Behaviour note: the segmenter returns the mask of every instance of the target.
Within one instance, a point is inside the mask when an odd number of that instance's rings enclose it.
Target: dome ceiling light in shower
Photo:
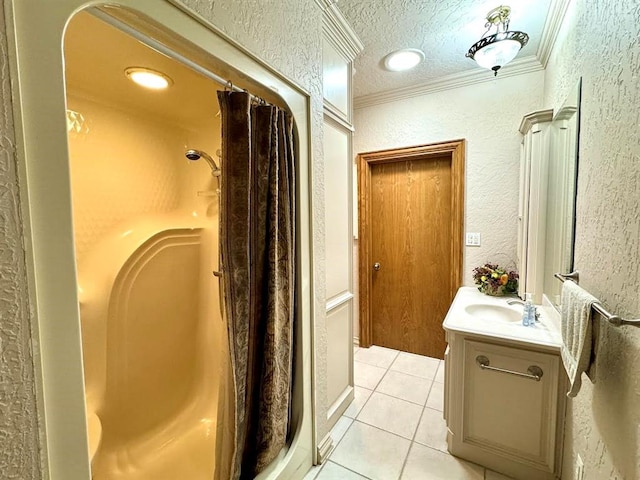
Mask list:
[[[480,66],[494,71],[494,75],[497,75],[498,70],[515,58],[521,48],[527,44],[529,37],[526,33],[518,31],[508,31],[511,8],[507,6],[499,6],[488,13],[486,18],[488,22],[484,25],[487,29],[480,40],[471,46],[466,56],[476,61]],[[488,35],[493,28],[495,28],[495,33]]]
[[[145,67],[130,67],[125,70],[125,75],[131,80],[137,84],[148,89],[159,90],[165,89],[173,84],[173,80],[165,74]]]

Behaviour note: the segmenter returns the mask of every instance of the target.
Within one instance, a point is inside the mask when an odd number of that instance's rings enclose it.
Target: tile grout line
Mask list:
[[[433,388],[433,384],[436,383],[444,385],[444,382],[436,382],[435,377],[432,381],[426,401],[417,426],[410,444],[410,448],[404,463],[402,467],[399,480],[401,479],[408,460],[409,455],[415,444],[428,448],[436,452],[456,458],[458,458],[451,454],[448,450],[444,452],[432,446],[423,444],[415,440],[416,435],[421,422],[425,412],[427,408],[434,411],[439,412],[440,414],[444,413],[442,411],[428,406],[426,404]],[[483,469],[482,475],[482,479],[486,480],[487,468],[481,465],[473,463],[479,466]]]
[[[378,391],[376,390],[372,391],[372,396],[374,392],[375,393],[399,400],[419,406],[424,407],[426,406],[426,402],[431,389],[431,386],[429,388],[429,393],[427,393],[427,398],[425,399],[425,403],[418,403],[414,401],[408,400],[404,398],[398,397],[384,392]],[[371,395],[367,401],[368,402],[371,397]],[[432,384],[435,382],[431,381],[431,385]],[[432,409],[434,408],[428,407]],[[364,405],[363,408],[364,410]]]
[[[377,391],[377,388],[382,380],[386,375],[388,373],[389,369],[399,354],[397,351],[396,355],[390,364],[385,371],[385,372],[372,390],[371,388],[371,393],[353,419],[354,423],[356,421],[358,417],[372,397],[373,393]],[[360,387],[363,388],[367,388],[365,387]],[[362,363],[364,362],[359,362]],[[383,367],[378,367],[381,368]],[[360,422],[363,423],[365,422]]]
[[[424,377],[422,376],[416,375],[399,370],[389,370],[391,371],[399,373],[416,378],[426,379],[430,379],[428,377]],[[433,375],[432,381],[434,381],[435,377],[437,374],[437,368],[435,373],[434,371],[434,377]],[[443,382],[439,382],[437,383],[441,383]]]
[[[428,400],[432,390],[433,386],[434,380],[432,380],[427,397],[421,413],[415,430],[406,456],[401,469],[399,479],[401,479],[407,464],[409,456],[414,445],[415,444],[420,442],[415,442],[415,438],[421,422],[424,415],[424,412],[426,408],[426,403]]]
[[[399,475],[398,480],[402,477],[407,462],[413,446],[415,442],[415,437],[421,421],[424,414],[424,410],[426,407],[426,403],[432,390],[435,377],[437,374],[437,367],[433,377],[430,381],[430,385],[425,400],[425,402],[422,406],[422,411],[419,418],[411,440],[409,442],[409,448],[403,462]],[[389,366],[385,375],[390,371],[398,371],[396,370],[391,370],[391,368],[401,353],[399,351],[394,360]],[[399,372],[418,378],[425,378],[414,375],[409,374],[404,372]],[[386,395],[382,392],[377,392],[383,395]],[[392,398],[397,398],[389,395],[388,396]],[[373,394],[372,393],[368,400],[369,400]],[[376,386],[376,390],[374,392],[376,392],[378,386]],[[379,430],[387,431],[383,429]],[[386,432],[392,434],[392,432]]]
[[[337,449],[338,445],[342,442],[347,433],[352,426],[355,421],[355,419],[351,419],[350,417],[346,417],[343,415],[339,418],[346,418],[352,421],[351,422],[350,424],[342,435],[340,439],[336,443],[327,459],[327,461],[329,461],[333,452]],[[331,435],[331,430],[330,433]]]
[[[371,426],[383,431],[400,437],[413,442],[419,425],[423,415],[425,407],[431,410],[437,411],[439,410],[425,406],[434,383],[437,383],[433,380],[431,380],[425,403],[421,404],[414,402],[401,398],[376,390],[372,391],[371,394],[354,420],[358,420],[360,423]],[[364,409],[366,405],[371,399],[374,393],[394,399],[406,402],[412,405],[420,406],[422,409],[419,419],[411,439],[406,437],[369,423],[365,421],[358,418]]]
[[[427,406],[426,404],[432,391],[434,383],[444,384],[441,382],[436,382],[436,378],[440,365],[435,370],[432,378],[418,376],[391,368],[402,352],[396,350],[396,354],[375,386],[371,391],[371,393],[361,408],[353,419],[351,424],[338,443],[339,444],[346,435],[347,431],[352,428],[355,423],[358,422],[380,431],[397,437],[409,441],[409,448],[401,468],[398,480],[402,478],[409,456],[415,444],[422,445],[421,443],[415,441],[416,434],[422,420],[426,408],[436,411],[441,411]],[[379,427],[367,423],[357,419],[371,399],[374,393],[377,393],[392,398],[410,403],[414,405],[420,405],[422,408],[419,419],[411,439],[402,436]],[[420,404],[409,400],[393,396],[377,390],[383,380],[389,371],[393,371],[416,378],[419,378],[430,381],[429,389],[424,404]],[[363,476],[361,473],[351,470],[344,466],[336,462],[331,462],[357,474]],[[377,365],[369,364],[365,362],[358,362],[379,368],[384,368]],[[436,449],[425,446],[446,455],[451,455]],[[486,474],[486,468],[483,476],[483,478]],[[338,445],[332,450],[335,451]],[[331,456],[326,460],[330,461]],[[433,358],[427,356],[423,358]],[[359,361],[354,358],[354,362]],[[439,361],[442,359],[435,359]],[[367,388],[360,386],[360,388]]]
[[[432,391],[434,383],[439,383],[441,382],[436,382],[435,378],[441,365],[439,364],[437,368],[431,383],[423,409],[411,442],[410,447],[402,467],[400,474],[400,479],[401,479],[407,464],[409,456],[415,444],[423,445],[415,440],[416,436],[424,415],[425,409],[429,408],[430,410],[439,411],[430,407],[427,407],[426,403],[427,403]]]
[[[411,441],[411,440],[407,438],[392,432],[390,432],[374,425],[371,425],[367,423],[363,422],[359,420],[355,420],[354,423],[357,421],[359,423],[368,427],[375,428],[375,429],[390,435],[392,435],[406,441]],[[338,462],[333,462],[336,463]]]
[[[327,464],[331,461],[331,457],[345,437],[347,433],[352,427],[356,420],[348,417],[344,417],[342,414],[341,418],[347,418],[351,420],[351,423],[331,451],[329,455],[325,461],[322,465],[322,467],[314,478],[313,480],[317,478],[324,469]],[[346,467],[336,462],[331,462],[341,467],[346,468]],[[329,433],[331,436],[331,431]],[[358,472],[353,472],[356,473]]]
[[[379,391],[377,392],[379,393],[395,398],[409,402],[413,404],[420,405],[424,407],[428,399],[429,394],[431,393],[431,389],[434,383],[442,383],[440,382],[436,382],[435,378],[437,371],[434,374],[433,378],[417,376],[396,370],[389,369],[385,374],[383,377],[383,380],[387,373],[394,372],[409,376],[416,379],[425,380],[430,382],[429,389],[427,393],[427,396],[423,404],[417,402]],[[377,391],[377,386],[375,390]]]
[[[365,387],[360,386],[360,388],[364,388],[371,391],[369,396],[360,409],[353,418],[347,417],[343,414],[340,418],[349,418],[351,421],[351,423],[340,439],[336,444],[331,453],[327,459],[327,463],[331,461],[331,457],[345,437],[347,433],[353,426],[356,422],[357,418],[364,409],[368,402],[370,401],[371,397],[376,390],[380,382],[384,377],[395,360],[400,353],[401,352],[397,351],[393,359],[373,389],[368,389]],[[369,477],[367,477],[358,472],[349,469],[343,465],[336,462],[331,462],[341,467],[353,472],[370,480]],[[371,425],[367,424],[363,422],[358,422],[370,426],[374,428],[378,428]],[[318,473],[316,477],[318,476],[324,468],[324,464],[322,468]],[[386,431],[382,429],[378,429],[382,431]],[[354,357],[354,362],[357,361]],[[383,368],[382,366],[377,368]],[[354,382],[354,387],[356,386]]]
[[[371,478],[363,474],[345,466],[339,464],[328,459],[327,462],[328,464],[329,462],[353,473],[366,479],[367,480],[372,480]]]
[[[394,357],[391,361],[388,367],[381,367],[377,365],[373,365],[363,362],[358,362],[368,365],[383,369],[385,370],[385,372],[380,378],[373,388],[371,389],[373,393],[378,387],[383,378],[384,378],[395,361],[401,352],[397,351]],[[357,361],[354,357],[354,362]],[[367,399],[367,403],[368,401],[370,399]],[[363,387],[361,388],[365,388],[367,387]],[[355,386],[355,381],[354,384]],[[364,409],[364,404],[363,407]]]
[[[354,418],[352,423],[347,430],[351,429],[356,422],[378,430],[387,434],[395,436],[404,440],[408,440],[407,438],[403,437],[392,432],[389,432],[379,427],[372,425],[366,423],[355,419]],[[363,474],[355,470],[352,470],[346,466],[339,463],[331,460],[331,457],[336,450],[338,445],[335,446],[330,455],[327,459],[327,464],[330,460],[333,463],[353,472],[370,480],[370,478]],[[345,433],[338,444],[342,442],[347,432]],[[323,466],[324,469],[326,462]],[[319,470],[318,476],[320,472]]]
[[[317,478],[320,474],[324,468],[324,467],[326,464],[327,463],[320,465],[320,468],[316,474],[311,480],[316,480]]]

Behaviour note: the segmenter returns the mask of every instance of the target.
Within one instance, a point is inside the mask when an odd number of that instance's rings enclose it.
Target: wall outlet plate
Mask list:
[[[575,480],[583,480],[584,478],[584,463],[580,455],[578,454],[576,459],[575,470]]]
[[[480,246],[481,244],[481,234],[479,233],[472,233],[468,232],[467,234],[466,232],[466,246]]]

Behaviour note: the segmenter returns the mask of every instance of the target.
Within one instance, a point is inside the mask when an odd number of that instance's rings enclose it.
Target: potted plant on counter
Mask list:
[[[514,271],[503,268],[495,264],[487,263],[482,266],[476,267],[473,271],[473,277],[476,285],[478,285],[478,290],[488,295],[497,296],[508,294],[516,293],[518,288],[518,273]]]

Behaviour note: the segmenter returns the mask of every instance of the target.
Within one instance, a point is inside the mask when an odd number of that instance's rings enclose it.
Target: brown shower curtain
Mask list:
[[[235,450],[232,461],[230,479],[252,479],[273,461],[286,443],[289,427],[293,373],[293,332],[295,312],[295,210],[293,123],[289,114],[272,105],[253,105],[249,93],[218,91],[222,120],[222,178],[221,251],[224,276],[225,309],[228,326],[231,365],[235,394]]]

